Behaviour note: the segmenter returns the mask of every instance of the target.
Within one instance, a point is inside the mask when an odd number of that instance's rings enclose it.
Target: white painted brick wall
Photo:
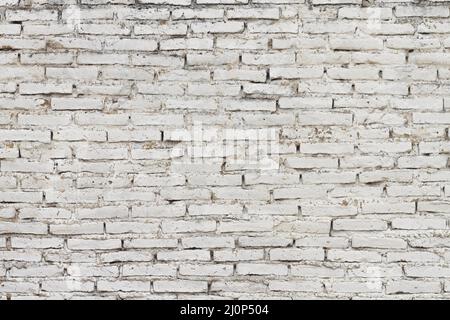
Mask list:
[[[109,1],[0,0],[0,299],[46,299],[99,298],[111,299],[264,298],[290,299],[311,298],[353,299],[370,298],[450,298],[450,242],[449,238],[450,176],[448,165],[450,150],[450,2],[445,0],[426,1],[298,0],[135,0]]]

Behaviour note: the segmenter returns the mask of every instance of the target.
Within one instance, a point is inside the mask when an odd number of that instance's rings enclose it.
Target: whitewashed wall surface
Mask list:
[[[0,0],[0,299],[19,299],[383,299],[450,298],[450,1],[388,0]]]

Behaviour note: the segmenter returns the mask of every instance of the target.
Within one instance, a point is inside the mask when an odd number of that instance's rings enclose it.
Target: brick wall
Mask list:
[[[450,296],[450,227],[450,172],[448,168],[450,111],[450,1],[373,0],[0,0],[0,299],[46,298],[55,299],[90,298],[122,299],[247,298],[445,298]]]

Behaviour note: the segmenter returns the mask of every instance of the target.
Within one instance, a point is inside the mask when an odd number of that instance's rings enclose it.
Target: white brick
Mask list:
[[[115,191],[110,191],[106,192],[103,196],[105,201],[109,201],[113,202],[120,201],[150,201],[148,202],[154,201],[155,197],[155,193],[148,191],[137,191],[131,190],[127,191],[113,190]]]
[[[68,129],[62,129],[57,131],[53,131],[53,139],[57,141],[83,141],[104,142],[107,140],[107,134],[105,131],[93,130]]]
[[[100,40],[92,39],[84,39],[69,37],[51,37],[51,39],[48,39],[46,44],[47,48],[58,49],[64,48],[69,49],[74,49],[95,50],[100,50],[102,47],[102,43]],[[48,32],[52,32],[53,28],[49,28]]]
[[[387,255],[387,261],[390,262],[438,262],[440,259],[440,257],[434,253],[417,251],[416,252],[412,251],[410,252],[388,252]]]
[[[224,9],[208,8],[196,9],[198,8],[194,9],[176,9],[172,11],[172,18],[176,20],[195,19],[195,18],[200,19],[217,19],[222,18],[224,14]]]
[[[303,183],[307,184],[338,183],[336,184],[343,183],[343,184],[354,183],[356,180],[356,172],[323,172],[321,173],[308,173],[302,174]]]
[[[156,234],[159,229],[159,224],[155,223],[130,222],[129,222],[111,222],[106,224],[106,233],[111,234]]]
[[[305,113],[303,112],[298,115],[300,124],[308,126],[309,125],[337,125],[350,126],[352,123],[352,115],[345,113],[333,113],[335,114],[327,113],[328,114],[322,113]]]
[[[7,282],[3,282],[0,286],[0,292],[5,293],[17,293],[36,294],[39,290],[39,283],[27,282],[22,281],[18,282],[15,282],[9,281]]]
[[[114,292],[150,292],[150,281],[136,281],[130,280],[110,281],[100,280],[97,284],[97,291]]]
[[[241,22],[233,22],[206,22],[192,23],[191,26],[193,32],[196,33],[241,33],[244,29],[244,24]]]
[[[46,100],[40,99],[22,98],[14,99],[4,98],[0,98],[0,107],[3,109],[25,109],[23,110],[38,108],[46,104]]]
[[[42,202],[43,196],[42,192],[0,192],[0,202],[9,203],[19,203],[23,202],[26,203],[38,203]]]
[[[357,209],[355,206],[335,205],[327,205],[307,204],[303,205],[302,203],[301,208],[301,212],[303,216],[311,216],[318,217],[323,216],[332,217],[349,216],[353,216],[357,215]]]
[[[110,54],[106,53],[80,53],[77,57],[77,63],[83,65],[104,65],[125,64],[129,64],[129,56],[125,54],[113,53]]]
[[[338,166],[338,161],[337,159],[320,157],[322,158],[314,157],[301,157],[303,158],[298,157],[298,158],[291,157],[286,159],[285,164],[287,167],[294,168],[305,168],[303,169],[312,168],[337,168]]]
[[[367,214],[392,214],[396,213],[409,214],[415,213],[415,202],[401,202],[385,201],[381,200],[381,201],[366,202],[362,203],[362,213]]]
[[[55,110],[101,110],[103,107],[103,99],[92,99],[86,98],[82,99],[78,98],[77,99],[73,98],[52,98],[52,109]]]
[[[274,8],[272,9],[231,9],[227,11],[227,17],[230,19],[279,19],[280,13],[280,12],[278,8]]]
[[[47,234],[48,225],[41,223],[21,223],[5,222],[1,222],[0,225],[0,234],[26,234],[43,235]]]
[[[128,157],[128,153],[125,148],[117,149],[103,149],[85,148],[81,148],[76,150],[76,154],[77,158],[84,160],[108,160],[106,159],[115,160],[125,159]]]
[[[245,232],[259,232],[270,231],[273,226],[273,222],[270,220],[261,220],[233,222],[234,221],[222,221],[219,225],[217,230],[221,233]]]
[[[183,61],[180,57],[164,55],[152,54],[138,54],[131,56],[132,65],[143,66],[180,66],[185,65]],[[119,57],[121,62],[127,65],[129,60],[127,55],[122,55],[118,57],[111,55],[110,57],[111,62],[108,64],[115,64],[114,61],[117,61]],[[101,63],[103,57],[99,56],[99,62]],[[88,62],[92,57],[87,57]]]
[[[194,237],[190,238],[182,238],[182,246],[185,248],[233,248],[235,245],[235,240],[231,237]]]
[[[103,234],[103,223],[85,223],[83,224],[76,224],[54,225],[50,225],[50,233],[58,235],[59,234],[67,235],[88,234]]]
[[[46,42],[42,40],[30,40],[26,39],[22,40],[18,39],[0,39],[0,47],[10,50],[21,49],[31,49],[35,50],[44,49],[46,46]],[[19,67],[18,70],[22,69],[23,68]]]
[[[273,291],[292,292],[314,292],[319,293],[323,290],[323,286],[320,282],[310,281],[269,281],[269,290]]]
[[[404,240],[397,238],[391,238],[385,237],[387,238],[361,237],[352,237],[352,247],[357,248],[370,248],[393,249],[402,249],[406,248],[407,244]]]
[[[291,64],[295,62],[295,56],[292,54],[281,54],[275,53],[273,54],[256,55],[254,54],[243,54],[242,58],[243,64],[254,65],[280,65]]]
[[[249,250],[240,249],[236,250],[226,250],[214,251],[214,261],[218,261],[222,262],[227,261],[246,261],[259,260],[263,259],[264,255],[264,251],[262,250]]]
[[[130,30],[128,28],[120,26],[121,25],[105,24],[81,24],[78,26],[80,34],[101,35],[126,35],[130,34]]]
[[[392,228],[395,229],[423,230],[428,229],[446,229],[447,223],[445,219],[439,218],[397,218],[392,220]]]
[[[286,265],[278,264],[274,264],[242,263],[238,263],[237,266],[236,271],[238,275],[277,275],[279,276],[287,274],[288,270]]]
[[[354,144],[328,143],[302,143],[300,147],[300,152],[304,154],[348,154],[354,152]]]
[[[277,231],[292,233],[299,233],[297,234],[306,233],[329,234],[330,230],[330,221],[321,220],[316,221],[297,221],[280,223],[276,228]]]
[[[356,25],[351,23],[340,23],[328,22],[322,23],[308,22],[303,25],[301,29],[303,33],[318,34],[324,34],[331,33],[344,34],[353,33],[356,29]]]
[[[381,287],[382,283],[380,282],[372,284],[368,284],[367,282],[347,281],[337,281],[332,283],[328,289],[329,291],[339,293],[372,293],[381,292],[382,288]]]
[[[91,281],[68,280],[47,280],[42,282],[42,290],[50,292],[68,292],[72,291],[72,288],[76,288],[77,291],[84,292],[93,292],[95,283]]]
[[[176,280],[158,280],[153,283],[153,287],[155,292],[176,292],[180,293],[184,292],[186,293],[207,292],[207,282],[203,281]]]
[[[239,245],[242,247],[284,247],[288,246],[292,244],[293,240],[288,238],[274,237],[239,237]]]
[[[26,278],[28,277],[32,278],[37,277],[55,277],[62,276],[64,271],[61,267],[49,265],[50,266],[40,266],[24,268],[20,268],[14,267],[9,272],[9,276],[13,278],[20,277]]]
[[[42,257],[42,253],[40,251],[34,250],[16,250],[12,251],[0,251],[0,259],[3,261],[13,261],[32,262],[37,262],[41,261]]]
[[[322,198],[327,192],[326,188],[319,186],[300,186],[295,188],[285,188],[275,189],[273,195],[275,199],[289,199],[310,198]]]
[[[116,10],[118,18],[122,20],[122,19],[129,20],[168,20],[170,15],[170,11],[164,9],[158,10],[151,8],[136,8],[122,7],[118,7]]]
[[[313,247],[334,248],[345,248],[349,246],[349,241],[347,238],[343,237],[313,236],[308,237],[300,238],[295,239],[295,245],[298,247]]]
[[[213,191],[214,196],[216,199],[233,200],[233,199],[240,200],[269,200],[269,194],[267,190],[261,189],[244,189],[238,188],[229,187],[225,188],[215,188]]]
[[[218,204],[210,205],[196,205],[194,204],[189,206],[188,210],[188,214],[193,216],[212,215],[237,215],[242,213],[243,209],[241,205],[222,205]]]
[[[110,125],[114,126],[125,125],[128,123],[129,117],[127,114],[109,114],[103,115],[105,114],[91,113],[82,113],[76,115],[75,120],[76,123],[82,125]]]
[[[157,257],[158,260],[165,261],[209,261],[211,258],[210,252],[205,250],[185,250],[181,251],[174,251],[158,252]]]
[[[247,209],[247,213],[253,215],[293,215],[295,216],[299,214],[299,206],[295,205],[271,204],[273,205],[250,205],[246,206]]]
[[[150,265],[146,264],[136,264],[132,265],[123,265],[123,276],[176,276],[177,270],[175,266],[164,264],[154,264]]]
[[[392,8],[365,8],[345,7],[341,7],[338,12],[339,18],[350,19],[370,19],[371,15],[376,14],[379,19],[384,20],[389,20],[393,16],[392,12]],[[351,0],[349,0],[350,4]],[[341,0],[344,1],[346,0]]]
[[[68,248],[74,250],[105,250],[120,249],[121,247],[121,241],[117,239],[101,240],[78,239],[69,239],[68,242]]]
[[[71,211],[66,209],[60,208],[35,208],[30,207],[26,208],[19,209],[19,217],[22,219],[45,219],[43,220],[50,219],[69,219],[71,216]]]
[[[54,163],[50,161],[40,162],[29,161],[25,159],[15,159],[17,160],[6,161],[2,161],[1,171],[10,172],[28,172],[45,173],[49,173],[53,172],[54,168]]]
[[[222,53],[214,54],[210,53],[194,54],[195,53],[190,54],[188,53],[186,58],[188,65],[218,65],[231,64],[239,62],[239,55],[234,53]]]
[[[131,50],[142,51],[156,51],[158,48],[158,43],[153,40],[146,40],[138,39],[140,40],[126,39],[122,39],[120,40],[112,41],[105,43],[105,49],[113,51],[117,50],[118,51],[127,51]]]
[[[446,277],[446,278],[450,277],[450,270],[448,267],[428,266],[408,266],[406,267],[405,268],[405,272],[406,276],[410,277],[419,278],[439,278]]]
[[[131,216],[138,218],[148,218],[171,217],[175,217],[184,216],[186,211],[185,205],[181,204],[177,204],[173,205],[167,205],[149,206],[141,207],[133,206]]]
[[[119,271],[118,267],[114,266],[101,266],[99,267],[91,265],[80,264],[67,269],[68,274],[74,277],[93,277],[91,276],[100,277],[116,277],[119,275]]]
[[[52,20],[57,20],[58,14],[59,13],[55,10],[35,10],[31,11],[25,10],[7,10],[6,13],[6,19],[9,21],[28,21],[45,20],[43,21]]]
[[[0,209],[0,217],[4,219],[11,219],[15,217],[16,215],[16,209],[11,207],[3,207],[1,208]]]
[[[324,253],[322,249],[317,249],[271,249],[269,252],[270,260],[281,261],[320,261],[324,260]]]
[[[18,114],[18,124],[26,126],[45,126],[49,127],[58,126],[68,126],[72,121],[69,115],[54,116],[38,115],[22,115]]]
[[[358,219],[336,219],[333,223],[333,229],[336,230],[360,231],[383,230],[387,230],[387,222],[380,220]]]
[[[335,262],[381,262],[382,258],[380,253],[372,251],[366,251],[360,250],[356,251],[344,250],[339,250],[330,250],[328,253],[327,260]]]
[[[234,38],[229,36],[225,38],[219,36],[216,41],[216,47],[222,49],[245,49],[249,50],[266,49],[268,48],[268,39],[266,38],[246,39],[248,38]]]
[[[339,269],[325,267],[315,266],[310,266],[296,265],[291,267],[291,274],[295,276],[309,277],[314,278],[318,277],[319,278],[339,278],[344,276],[344,271]]]
[[[324,67],[309,67],[299,68],[279,67],[270,68],[270,75],[271,79],[302,79],[321,78],[324,73]],[[310,99],[311,101],[314,99]]]
[[[207,200],[211,198],[211,192],[207,189],[186,189],[178,187],[174,187],[172,188],[167,188],[161,191],[160,196],[161,194],[161,197],[167,200],[183,200],[188,199]]]
[[[71,53],[38,53],[36,54],[25,54],[21,55],[21,60],[20,58],[22,64],[38,64],[59,65],[69,65],[73,63],[74,59],[74,55]]]
[[[198,232],[196,233],[207,232],[211,232],[216,230],[216,221],[162,221],[162,233],[191,233]]]
[[[28,249],[59,249],[63,248],[64,244],[64,239],[52,238],[41,238],[33,239],[35,238],[12,237],[11,240],[11,248]]]
[[[398,160],[398,168],[409,168],[413,169],[420,168],[443,168],[447,166],[448,157],[444,156],[418,156],[414,157],[400,157]]]
[[[233,265],[181,265],[180,268],[180,274],[186,276],[208,276],[223,277],[227,277],[233,275],[234,270]]]
[[[266,292],[267,286],[266,284],[246,281],[213,281],[211,287],[211,291],[216,292],[239,292],[243,293],[246,292],[251,293]]]
[[[128,250],[126,251],[116,251],[112,252],[104,253],[100,255],[100,261],[103,263],[107,263],[128,262],[149,262],[154,260],[154,254],[150,252],[146,251],[134,251]]]
[[[425,238],[413,239],[409,240],[409,243],[411,247],[417,248],[421,248],[444,247],[448,247],[449,245],[448,241],[444,238],[435,237],[431,237],[429,238]]]
[[[413,176],[411,172],[398,170],[399,171],[380,171],[362,172],[359,176],[359,180],[364,183],[383,182],[385,181],[390,182],[412,182]]]
[[[185,35],[187,32],[187,25],[183,24],[177,24],[153,25],[149,24],[151,25],[138,25],[134,26],[134,33],[137,35],[155,35],[153,34],[162,35]]]
[[[151,248],[176,248],[178,245],[178,240],[174,239],[134,239],[130,240],[126,240],[124,243],[124,247],[127,248],[134,248],[138,249]]]
[[[386,294],[407,293],[438,293],[441,291],[441,287],[440,282],[434,281],[428,282],[424,281],[408,280],[398,280],[394,281],[387,282],[386,289]]]
[[[174,39],[164,40],[160,42],[160,46],[161,50],[213,50],[213,40],[211,39],[194,38],[186,39],[181,39],[177,38],[179,39]]]

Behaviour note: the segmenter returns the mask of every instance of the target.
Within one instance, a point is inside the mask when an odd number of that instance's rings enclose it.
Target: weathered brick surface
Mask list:
[[[27,298],[70,299],[74,298],[141,299],[210,297],[219,298],[446,298],[450,297],[450,246],[448,214],[450,210],[449,129],[450,117],[450,2],[445,0],[426,1],[296,0],[71,0],[0,0],[0,300]]]

